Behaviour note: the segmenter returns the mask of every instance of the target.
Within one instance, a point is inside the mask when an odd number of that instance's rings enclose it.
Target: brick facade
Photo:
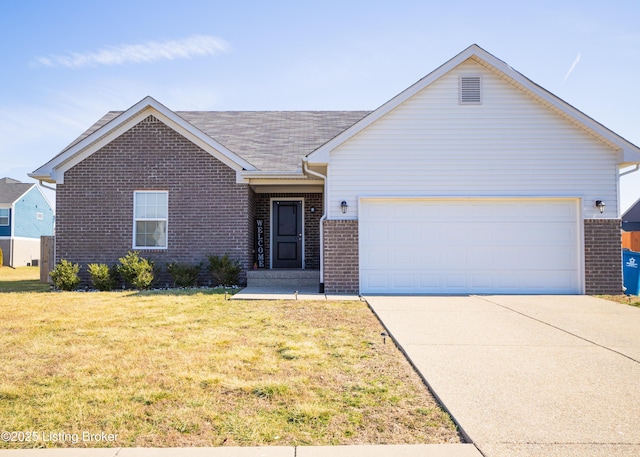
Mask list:
[[[601,294],[622,294],[622,270],[621,247],[621,221],[617,219],[584,219],[585,270],[585,282],[586,294],[590,295]]]
[[[86,264],[91,263],[116,264],[120,258],[133,248],[133,199],[135,190],[152,190],[167,191],[169,196],[168,249],[140,250],[143,256],[152,259],[163,269],[171,261],[192,263],[205,262],[207,254],[227,254],[240,261],[244,269],[252,268],[255,260],[255,218],[264,219],[265,225],[266,266],[270,264],[270,241],[271,198],[304,198],[305,250],[305,268],[318,269],[320,265],[319,221],[323,213],[323,193],[255,193],[248,184],[236,184],[236,172],[231,169],[154,117],[150,116],[64,173],[65,183],[57,185],[56,262],[63,258],[83,265],[83,280],[87,282]],[[586,219],[584,225],[586,294],[619,294],[622,288],[621,239],[620,219]],[[359,293],[359,277],[358,220],[328,220],[323,225],[325,246],[324,261],[324,285],[326,293]],[[170,282],[166,272],[159,281]]]
[[[326,220],[324,224],[324,242],[325,246],[324,259],[324,285],[326,293],[359,293],[359,265],[358,220]]]
[[[206,261],[206,254],[222,255],[226,253],[240,261],[245,269],[253,262],[253,223],[254,203],[253,192],[247,184],[236,184],[236,172],[231,169],[152,116],[150,116],[75,166],[65,172],[65,182],[57,186],[56,256],[58,261],[63,258],[82,265],[86,281],[86,264],[91,263],[114,264],[133,247],[133,199],[135,190],[155,190],[168,191],[169,211],[167,234],[168,249],[140,250],[143,256],[152,259],[161,267],[172,261],[195,263]],[[166,273],[160,280],[169,281]]]
[[[261,193],[255,195],[255,218],[264,220],[265,262],[266,268],[269,268],[270,262],[270,245],[271,229],[270,225],[271,211],[271,198],[299,198],[304,200],[304,227],[305,269],[320,269],[320,254],[319,225],[323,212],[323,197],[322,193]],[[310,208],[315,208],[313,214]]]

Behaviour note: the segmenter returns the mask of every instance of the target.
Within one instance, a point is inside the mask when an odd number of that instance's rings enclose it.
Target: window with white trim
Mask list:
[[[0,226],[8,226],[9,224],[9,209],[7,208],[2,208],[4,209],[0,209]]]
[[[137,249],[167,249],[167,244],[168,201],[168,192],[164,191],[134,191],[134,232],[133,247]]]

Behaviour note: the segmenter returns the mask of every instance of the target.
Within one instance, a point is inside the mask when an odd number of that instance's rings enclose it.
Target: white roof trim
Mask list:
[[[281,184],[298,185],[302,182],[305,184],[322,184],[322,181],[310,177],[300,171],[283,172],[273,171],[244,171],[237,173],[237,183],[249,183],[253,185],[272,184],[276,182]]]
[[[378,120],[428,86],[465,61],[472,58],[485,63],[503,73],[537,97],[556,109],[562,114],[611,143],[617,148],[619,165],[624,166],[640,162],[640,148],[602,125],[556,96],[534,83],[502,61],[475,44],[474,44],[387,102],[346,130],[306,156],[306,161],[311,164],[325,164],[330,162],[330,152]]]
[[[237,172],[244,170],[257,170],[254,166],[231,151],[154,99],[148,96],[112,120],[29,175],[30,177],[52,183],[64,183],[64,172],[88,157],[98,150],[136,125],[148,116],[152,115]]]
[[[240,174],[245,178],[270,178],[293,179],[308,179],[308,176],[304,174],[300,171],[283,172],[275,171],[244,171]]]

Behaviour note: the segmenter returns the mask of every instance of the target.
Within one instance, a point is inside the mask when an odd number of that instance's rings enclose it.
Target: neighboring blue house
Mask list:
[[[54,214],[53,209],[39,187],[34,183],[25,183],[9,178],[1,178],[0,183],[0,247],[3,252],[3,265],[14,267],[32,265],[40,260],[40,236],[52,236],[54,232]]]

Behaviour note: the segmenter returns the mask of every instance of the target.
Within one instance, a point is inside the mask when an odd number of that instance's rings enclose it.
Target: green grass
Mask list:
[[[25,278],[16,279],[15,272],[2,267],[0,271],[0,344],[3,359],[0,368],[0,414],[3,430],[74,434],[81,437],[83,432],[117,434],[115,441],[99,442],[44,441],[21,443],[0,441],[0,448],[42,447],[217,446],[380,444],[461,442],[450,416],[443,412],[394,345],[382,343],[381,327],[364,302],[232,301],[212,291],[126,292],[40,292]],[[28,286],[29,292],[9,292],[21,284]]]
[[[13,268],[5,266],[0,268],[0,293],[5,292],[45,292],[51,290],[51,285],[39,282],[39,267],[23,267]]]

